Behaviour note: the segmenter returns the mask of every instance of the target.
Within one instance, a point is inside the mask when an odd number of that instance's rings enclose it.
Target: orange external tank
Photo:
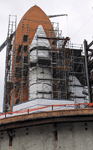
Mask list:
[[[28,93],[29,95],[28,89],[28,85],[30,84],[26,84],[29,82],[26,76],[27,75],[28,77],[28,72],[26,71],[22,71],[22,67],[26,68],[26,70],[29,70],[29,68],[26,64],[28,63],[29,65],[29,57],[27,57],[26,62],[27,63],[23,64],[23,60],[21,59],[25,59],[23,57],[29,56],[29,45],[31,45],[31,43],[34,37],[36,31],[39,25],[43,25],[42,26],[45,32],[47,37],[51,36],[50,35],[50,30],[54,37],[54,34],[53,27],[48,17],[39,7],[35,5],[36,6],[31,7],[25,14],[22,18],[17,28],[15,37],[13,45],[13,50],[12,67],[12,75],[13,89],[11,91],[10,108],[10,110],[12,110],[12,106],[19,103],[23,102],[28,101]],[[21,74],[16,75],[19,71],[23,73],[20,75]],[[24,74],[27,74],[25,76],[24,75]]]

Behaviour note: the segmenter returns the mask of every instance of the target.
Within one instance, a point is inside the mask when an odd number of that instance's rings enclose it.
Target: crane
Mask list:
[[[10,36],[10,37],[6,39],[0,47],[0,53],[2,51],[7,44],[7,41],[10,40],[10,42],[15,34],[15,32],[13,32]]]
[[[69,16],[66,14],[61,14],[59,15],[53,15],[47,16],[50,18],[63,16]]]
[[[3,49],[7,44],[7,38],[0,47],[0,53]]]

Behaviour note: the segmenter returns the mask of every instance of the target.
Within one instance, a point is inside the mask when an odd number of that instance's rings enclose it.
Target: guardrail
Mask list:
[[[41,107],[28,109],[18,110],[20,111],[15,111],[11,112],[1,113],[0,116],[4,116],[4,114],[6,118],[6,115],[10,114],[10,115],[14,114],[27,113],[28,114],[32,112],[32,113],[36,111],[41,110],[41,112],[43,108],[44,109],[50,107],[51,109],[51,111],[53,111],[55,107],[62,107],[73,106],[77,106],[73,109],[77,109],[81,108],[82,105],[84,109],[85,108],[88,108],[93,106],[93,103],[80,103],[76,104],[65,104],[53,105],[49,105]],[[57,109],[60,110],[62,109]],[[44,110],[42,111],[44,112]],[[64,110],[64,109],[63,108],[63,110]],[[50,110],[49,109],[49,111],[50,111]],[[36,112],[36,113],[37,113],[38,112]],[[8,115],[8,117],[9,117],[9,116]]]

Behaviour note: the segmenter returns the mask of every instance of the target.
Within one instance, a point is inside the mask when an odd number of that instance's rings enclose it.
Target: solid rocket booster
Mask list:
[[[43,39],[43,38],[38,39],[38,35],[40,37],[46,37],[46,35],[42,25],[39,25],[36,32],[32,42],[30,46],[30,63],[33,64],[34,64],[34,66],[30,68],[29,79],[29,100],[37,98],[52,98],[52,80],[51,82],[52,77],[52,73],[49,67],[47,66],[51,64],[50,48],[51,50],[50,44],[48,40],[49,39]],[[43,62],[47,62],[46,64]]]

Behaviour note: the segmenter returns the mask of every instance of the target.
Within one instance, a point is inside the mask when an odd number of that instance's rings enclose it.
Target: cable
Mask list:
[[[68,25],[68,16],[66,17],[67,19],[67,34],[69,38],[69,34]]]
[[[93,16],[93,14],[84,24],[72,37],[70,38],[73,38],[84,26]]]

